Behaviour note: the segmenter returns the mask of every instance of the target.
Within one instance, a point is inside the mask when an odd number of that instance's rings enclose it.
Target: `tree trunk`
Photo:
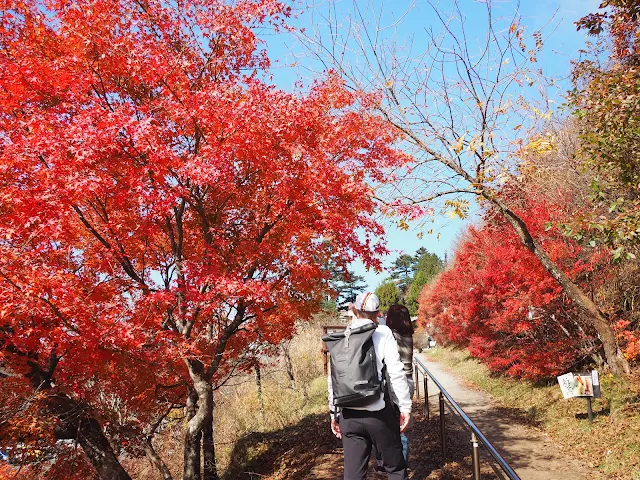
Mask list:
[[[186,406],[187,430],[185,434],[184,453],[184,457],[183,480],[200,480],[200,444],[201,432],[197,430],[194,432],[190,431],[191,423],[196,415],[198,407],[198,393],[193,389],[188,396]]]
[[[538,259],[544,267],[562,287],[564,291],[583,311],[591,321],[598,334],[604,349],[606,361],[614,374],[630,373],[628,362],[619,347],[612,327],[594,302],[572,281],[565,274],[549,257],[533,238],[523,220],[498,199],[488,194],[483,195],[495,205],[496,205],[514,229],[523,243]]]
[[[98,476],[102,480],[132,480],[120,463],[103,431],[98,421],[90,415],[88,407],[84,404],[63,393],[51,393],[46,399],[46,408],[54,416],[58,418],[60,422],[53,430],[57,439],[75,439],[82,448],[85,454],[94,467]],[[31,369],[27,376],[35,390],[52,390],[52,378],[58,359],[53,350],[47,368],[43,369],[37,361],[30,361],[29,364]]]
[[[81,424],[78,430],[78,442],[91,462],[100,478],[106,480],[131,480],[130,477],[120,464],[118,459],[115,455],[107,438],[105,437],[99,424],[94,418],[80,420]]]
[[[283,351],[285,360],[285,364],[287,373],[291,386],[296,390],[298,389],[296,384],[293,364],[290,353],[290,344],[283,347]]]
[[[203,440],[202,444],[203,454],[203,466],[204,480],[219,480],[216,463],[215,454],[213,419],[213,410],[214,406],[213,399],[213,392],[212,389],[210,393],[211,397],[211,401],[208,403],[211,405],[211,409],[210,413],[206,419],[203,429]]]
[[[144,447],[145,453],[147,457],[154,467],[159,471],[162,476],[163,480],[173,480],[173,478],[170,471],[159,455],[157,453],[153,447],[151,439],[147,439],[144,443]]]
[[[184,452],[184,461],[183,480],[201,480],[201,457],[200,453],[201,449],[201,442],[202,432],[201,430],[196,432],[190,431],[188,427],[185,435]]]
[[[75,439],[82,448],[85,454],[95,469],[98,476],[101,480],[132,480],[121,465],[108,440],[104,434],[98,421],[86,414],[86,406],[65,395],[56,394],[47,398],[47,409],[61,421],[55,428],[54,432],[57,439]]]
[[[206,424],[211,422],[211,418],[213,410],[213,391],[211,383],[205,374],[203,364],[197,360],[186,360],[190,376],[193,383],[194,393],[189,396],[189,400],[187,405],[188,411],[188,421],[185,435],[184,454],[184,463],[183,480],[201,480],[201,456],[202,434]],[[209,451],[213,454],[213,449]],[[197,403],[194,401],[197,397]]]
[[[256,375],[256,385],[258,398],[259,408],[263,425],[264,426],[266,419],[265,411],[264,407],[262,391],[261,372],[259,362],[256,361],[254,366]]]

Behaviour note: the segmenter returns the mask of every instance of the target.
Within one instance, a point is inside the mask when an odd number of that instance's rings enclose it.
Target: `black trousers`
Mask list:
[[[398,418],[392,407],[386,407],[382,410],[376,412],[347,409],[343,409],[339,420],[344,452],[344,480],[365,480],[372,448],[372,444],[381,453],[388,480],[407,480],[406,466],[401,443]]]

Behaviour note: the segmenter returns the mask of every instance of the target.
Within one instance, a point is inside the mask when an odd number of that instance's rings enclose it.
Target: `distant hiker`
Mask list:
[[[399,304],[395,304],[390,306],[385,319],[385,324],[391,329],[398,346],[400,358],[403,363],[406,376],[410,392],[410,396],[412,399],[415,389],[413,375],[413,327],[409,311],[406,306]],[[384,471],[384,463],[381,454],[374,447],[373,451],[376,462],[376,471],[380,472]],[[403,433],[401,433],[402,448],[404,457],[408,468],[408,437]],[[398,414],[397,399],[392,389],[389,393],[393,402],[397,414]]]
[[[415,387],[413,377],[413,333],[414,331],[409,311],[406,306],[399,304],[393,304],[389,309],[386,318],[386,324],[392,331],[397,343],[401,361],[402,361],[410,392],[410,397],[413,398]],[[408,440],[405,434],[401,433],[402,444],[405,461],[408,459]],[[397,405],[397,400],[393,392],[391,392],[392,399]]]
[[[411,408],[409,387],[395,338],[388,327],[377,323],[380,302],[377,296],[371,293],[365,293],[357,296],[353,306],[356,317],[344,332],[336,332],[323,337],[331,356],[331,372],[329,376],[329,406],[331,414],[331,427],[334,434],[342,439],[344,452],[344,480],[365,480],[372,448],[374,444],[382,456],[388,480],[405,480],[407,476],[400,435],[409,424]],[[393,391],[399,410],[399,417],[396,413],[388,390]],[[387,380],[390,388],[383,388]]]

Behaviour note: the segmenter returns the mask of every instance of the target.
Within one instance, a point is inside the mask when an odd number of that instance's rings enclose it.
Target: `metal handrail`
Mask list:
[[[420,369],[425,381],[425,405],[428,415],[428,399],[427,378],[425,374],[434,382],[440,391],[440,416],[441,438],[443,445],[443,456],[446,456],[446,438],[444,418],[444,403],[443,396],[446,398],[451,406],[467,425],[471,429],[472,435],[472,441],[474,449],[472,459],[474,471],[474,479],[479,479],[479,458],[477,448],[477,442],[480,441],[495,460],[505,474],[512,480],[521,480],[510,465],[506,462],[480,430],[457,403],[420,360],[414,356],[414,365]],[[419,398],[419,385],[417,377],[418,372],[416,369],[416,392]]]

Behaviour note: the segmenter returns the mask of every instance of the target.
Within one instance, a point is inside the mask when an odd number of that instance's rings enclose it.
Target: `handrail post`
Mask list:
[[[445,409],[444,396],[442,390],[439,395],[439,401],[440,423],[440,434],[442,446],[442,455],[444,460],[446,460],[446,452],[447,454],[446,445],[446,438],[445,415]]]
[[[430,418],[429,404],[428,387],[428,379],[427,375],[423,375],[424,387],[424,398],[425,412],[427,420],[431,419]]]
[[[418,369],[416,368],[414,368],[415,378],[414,384],[415,388],[416,399],[420,400],[419,383],[419,376]]]
[[[480,475],[480,463],[479,448],[479,444],[475,432],[472,432],[471,438],[472,448],[472,460],[473,476],[473,480],[480,480],[481,476]]]

